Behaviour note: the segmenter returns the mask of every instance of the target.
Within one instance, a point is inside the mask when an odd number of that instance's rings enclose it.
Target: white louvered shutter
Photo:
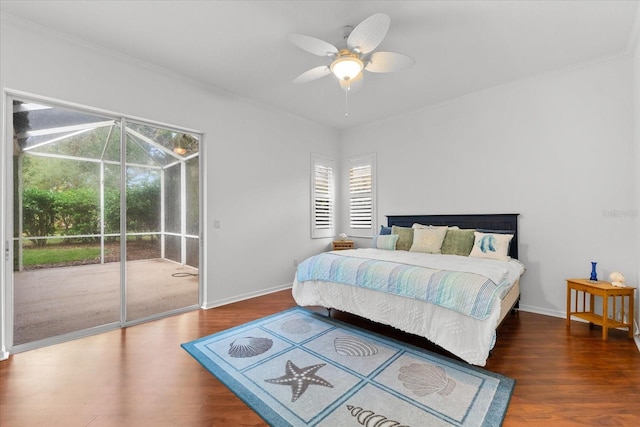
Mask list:
[[[349,234],[358,237],[371,237],[375,217],[374,212],[374,160],[373,156],[368,156],[364,158],[355,159],[350,162],[349,171]]]
[[[334,161],[330,159],[314,156],[312,162],[313,173],[312,182],[312,220],[312,227],[311,233],[313,238],[331,237],[335,235],[334,189],[335,185],[334,179]]]

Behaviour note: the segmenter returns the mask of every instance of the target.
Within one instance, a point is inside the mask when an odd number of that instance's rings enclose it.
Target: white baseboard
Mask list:
[[[522,305],[524,304],[520,303],[519,308],[520,311],[530,312],[543,315],[560,318],[566,318],[566,312],[562,311],[548,310],[548,309],[532,306]]]
[[[204,302],[202,306],[203,309],[209,309],[233,303],[238,302],[257,297],[273,293],[292,288],[293,283],[286,284],[270,288],[254,292],[244,294],[225,299]]]

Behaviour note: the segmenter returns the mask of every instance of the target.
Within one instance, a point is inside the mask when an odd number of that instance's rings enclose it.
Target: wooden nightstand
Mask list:
[[[354,249],[355,245],[354,246],[354,241],[350,240],[338,240],[332,242],[332,250],[339,250]]]
[[[590,325],[594,324],[602,326],[602,339],[606,341],[609,328],[627,328],[629,338],[633,338],[634,298],[635,287],[614,287],[610,282],[602,281],[593,282],[587,279],[567,279],[567,313],[566,321],[567,329],[570,330],[570,321],[572,316],[588,321]],[[602,314],[594,313],[594,304],[595,296],[600,296],[602,300]],[[610,298],[612,298],[612,317],[609,318]],[[628,302],[628,310],[625,310],[625,297]],[[616,305],[618,297],[620,297],[620,304]],[[615,320],[619,311],[619,320]],[[574,294],[572,299],[572,289]],[[625,322],[625,314],[627,319]]]

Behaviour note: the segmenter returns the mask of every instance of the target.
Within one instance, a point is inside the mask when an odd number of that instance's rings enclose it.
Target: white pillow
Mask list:
[[[508,257],[510,243],[513,238],[513,234],[500,234],[477,232],[474,232],[474,245],[469,256],[472,257],[485,258],[501,260],[506,260],[510,258]]]
[[[419,252],[435,254],[441,253],[441,249],[447,230],[447,226],[442,227],[414,228],[413,242],[409,252]]]
[[[395,234],[396,235],[377,235],[375,242],[375,247],[378,249],[391,250],[395,250],[397,241],[398,241],[399,235]]]

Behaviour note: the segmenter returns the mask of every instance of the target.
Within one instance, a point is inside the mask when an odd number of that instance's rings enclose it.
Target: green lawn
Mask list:
[[[100,256],[100,247],[77,247],[52,246],[41,248],[25,248],[23,252],[23,266],[31,266],[45,264],[53,264],[69,262],[96,258]]]

